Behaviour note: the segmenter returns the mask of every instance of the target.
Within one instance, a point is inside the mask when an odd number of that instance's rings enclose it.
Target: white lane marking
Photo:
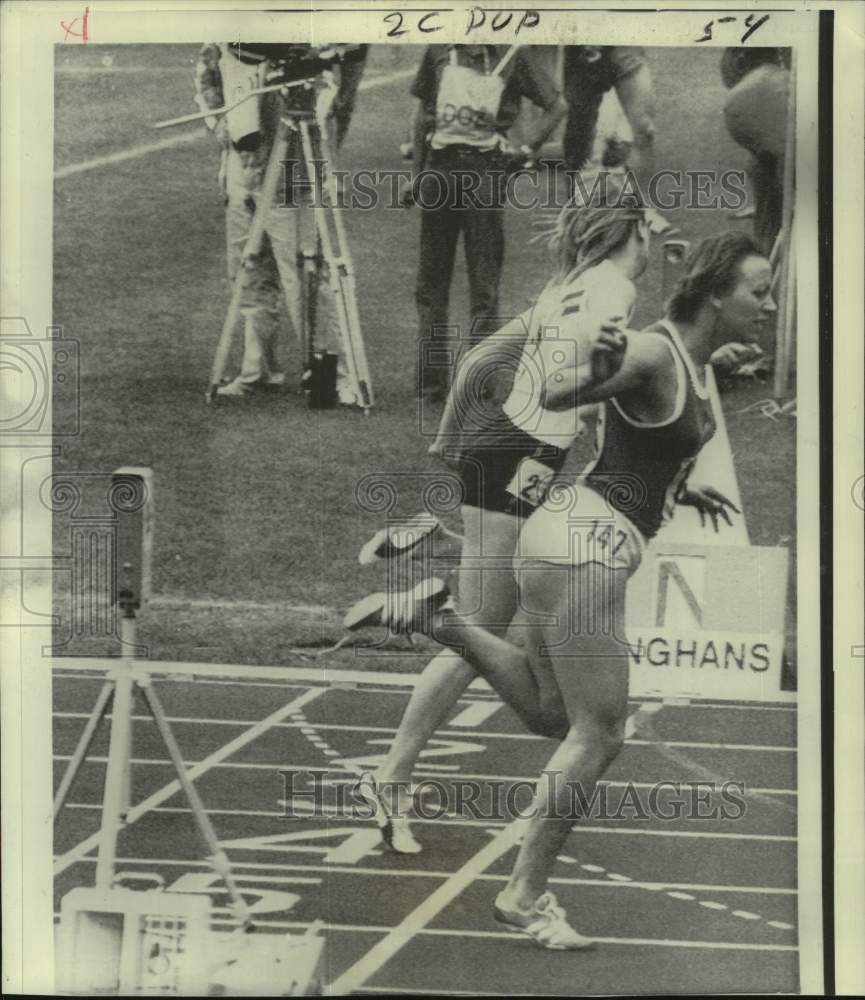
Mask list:
[[[232,754],[250,743],[274,724],[323,694],[325,689],[312,688],[257,723],[189,769],[186,774],[192,782]],[[130,810],[125,823],[127,827],[149,811],[173,796],[180,788],[179,780],[174,779]],[[54,872],[55,876],[63,872],[82,855],[88,852],[99,843],[99,831],[79,843],[55,862]]]
[[[133,159],[198,140],[208,133],[205,128],[189,133],[183,133],[150,143],[144,144],[56,169],[53,179],[58,180],[84,172]],[[409,78],[415,74],[415,70],[402,71],[360,81],[359,91],[367,91]],[[171,601],[170,598],[155,598],[154,603]],[[250,602],[250,606],[265,607],[265,605]],[[217,602],[206,602],[208,606],[219,606]],[[276,604],[275,607],[285,608],[285,604]],[[185,602],[194,606],[193,602]]]
[[[59,168],[54,173],[54,180],[61,180],[75,175],[102,167],[117,164],[153,153],[163,151],[197,141],[204,137],[208,133],[203,129],[197,129],[191,132],[185,132],[171,136],[149,143],[143,144],[74,164]]]
[[[790,836],[761,834],[741,834],[699,831],[676,831],[620,828],[590,827],[581,825],[572,827],[571,833],[579,833],[637,836],[662,836],[683,838],[737,840],[786,843],[796,843],[798,838]],[[357,816],[348,811],[340,811],[314,804],[300,801],[290,803],[297,817],[307,813],[317,816],[337,818],[341,821],[354,821],[369,822],[366,815]],[[445,825],[486,828],[491,823],[497,824],[489,833],[499,833],[504,821],[488,820],[468,820],[446,815],[434,818],[413,818],[412,823],[419,824]],[[272,810],[253,810],[218,808],[207,808],[206,813],[214,815],[275,817],[285,819],[285,813],[277,813]],[[101,805],[97,803],[68,803],[63,808],[100,811]],[[177,806],[156,808],[148,807],[148,811],[185,813],[190,811],[188,807]],[[279,805],[285,805],[284,800],[278,800]]]
[[[601,944],[674,948],[784,952],[797,952],[797,946],[743,942],[721,942],[642,938],[593,937],[593,940]],[[516,932],[455,929],[423,928],[417,932],[424,936],[511,940],[526,941],[525,936]],[[382,934],[398,929],[387,926],[332,924],[324,922],[321,931],[352,932]],[[296,928],[303,929],[309,927],[310,923],[287,921],[263,921],[257,925],[259,930],[265,930],[269,928],[290,930]],[[329,992],[335,991],[338,981],[324,988]]]
[[[161,75],[172,72],[183,73],[189,76],[194,75],[194,67],[190,65],[144,66],[121,66],[109,64],[82,66],[57,64],[54,69],[55,75],[77,75],[136,74],[157,74]]]
[[[491,717],[502,707],[501,703],[494,701],[490,702],[476,702],[465,707],[447,725],[451,727],[467,727],[476,728]]]
[[[344,995],[363,985],[400,950],[432,921],[480,875],[492,864],[506,854],[518,843],[527,821],[522,817],[503,829],[489,842],[403,919],[399,925],[390,929],[385,936],[332,983],[324,987],[324,994]]]
[[[248,680],[309,681],[325,685],[349,684],[376,685],[387,687],[413,688],[418,682],[421,674],[404,674],[335,668],[323,664],[318,667],[310,667],[201,663],[154,660],[147,663],[152,676],[175,675],[199,678],[228,678],[241,683]],[[716,710],[726,708],[752,711],[767,710],[796,711],[796,692],[775,692],[771,703],[742,705],[695,699],[687,706],[674,706],[680,708]],[[110,658],[58,657],[51,662],[55,670],[79,671],[86,669],[104,672],[114,669],[117,661]],[[469,690],[487,693],[491,691],[487,682],[478,677],[469,686]],[[650,698],[645,704],[657,704],[657,698]],[[631,703],[640,703],[643,699],[630,698]]]
[[[796,748],[776,745],[716,744],[687,741],[625,739],[626,745],[633,746],[764,752],[796,752]],[[309,735],[316,730],[332,730],[393,735],[398,731],[392,727],[312,722],[304,722],[310,732],[301,729],[304,735]],[[256,720],[250,719],[192,716],[169,716],[169,722],[179,724],[218,726],[245,726]],[[480,731],[472,734],[479,739],[502,739],[541,742],[549,742],[548,738],[528,733],[517,733],[490,731]],[[482,700],[468,706],[460,715],[473,712],[480,722],[502,707],[501,701]],[[53,711],[54,718],[88,719],[91,713],[71,711]],[[280,728],[299,728],[299,719],[278,724]],[[446,734],[450,727],[457,725],[457,717],[437,732]],[[139,714],[133,717],[135,721],[149,721],[150,715]],[[461,725],[474,725],[470,722]]]
[[[645,939],[602,937],[594,937],[593,940],[601,944],[633,946],[694,948],[698,949],[794,952],[799,949],[794,945],[775,945],[756,943],[686,941],[666,939]],[[422,935],[434,936],[519,940],[525,942],[524,936],[518,933],[488,931],[437,929],[425,928],[418,932]],[[315,925],[321,931],[383,934],[393,929],[385,926],[334,924],[317,921]],[[300,921],[279,921],[266,919],[257,923],[257,932],[266,933],[270,930],[308,930],[313,924]],[[212,931],[224,923],[232,931],[236,931],[236,922],[232,919],[218,919],[211,922]],[[54,912],[53,919],[55,924],[59,923],[61,914]],[[358,992],[372,992],[359,987]],[[456,995],[467,995],[461,992]]]
[[[215,765],[215,769],[236,769],[258,771],[288,771],[322,773],[328,775],[344,774],[348,776],[357,774],[356,770],[343,767],[324,767],[318,764],[286,764],[229,761]],[[414,774],[417,778],[441,780],[445,778],[480,781],[500,781],[527,784],[537,782],[537,776],[523,776],[452,771],[445,772],[416,768]],[[653,789],[657,787],[656,783],[649,782],[619,781],[601,779],[597,784],[611,788]],[[745,791],[745,795],[752,794],[796,796],[796,790],[755,788]],[[161,758],[133,758],[132,764],[157,767],[171,765],[169,760]],[[106,764],[107,758],[102,755],[89,755],[85,762],[91,764]],[[329,784],[354,784],[349,777],[342,779],[332,779]],[[72,757],[68,754],[54,754],[53,759],[57,761],[68,761]],[[687,789],[700,783],[681,781],[680,788]]]
[[[551,883],[572,886],[591,886],[613,888],[650,890],[690,890],[702,892],[723,892],[741,894],[798,896],[796,888],[756,886],[738,886],[715,884],[700,884],[644,881],[618,882],[601,879],[558,877],[553,876]],[[448,878],[453,871],[377,868],[334,864],[294,864],[283,862],[254,862],[232,861],[232,869],[241,872],[248,869],[252,871],[293,871],[368,876],[432,878],[438,880]],[[209,870],[213,867],[208,861],[184,858],[127,858],[118,858],[118,864],[143,866],[152,865],[174,867],[198,867]],[[478,876],[480,881],[507,882],[510,876],[484,873]],[[95,864],[97,859],[93,856],[80,859],[79,864]],[[745,915],[747,911],[732,911],[736,915]],[[749,914],[750,918],[760,918],[754,914]]]

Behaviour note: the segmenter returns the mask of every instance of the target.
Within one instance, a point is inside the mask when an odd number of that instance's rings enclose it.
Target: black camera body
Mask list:
[[[291,82],[314,77],[323,71],[332,67],[338,60],[334,55],[325,55],[325,50],[318,46],[300,44],[248,43],[229,43],[228,47],[239,60],[247,64],[259,64],[265,62],[270,64],[268,75],[272,83]]]

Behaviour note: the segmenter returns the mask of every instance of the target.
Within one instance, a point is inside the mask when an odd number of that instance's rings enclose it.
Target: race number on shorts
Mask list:
[[[534,506],[539,506],[543,503],[551,481],[555,475],[554,470],[533,458],[527,457],[520,461],[515,475],[506,488],[509,493],[515,497]]]

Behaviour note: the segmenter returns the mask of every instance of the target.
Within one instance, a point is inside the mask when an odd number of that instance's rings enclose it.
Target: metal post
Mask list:
[[[133,683],[135,636],[136,623],[133,609],[128,605],[122,608],[121,633],[123,645],[122,657],[113,673],[114,695],[108,761],[106,772],[95,884],[99,887],[109,889],[113,881],[118,835],[123,826],[129,802],[129,777],[133,700]]]

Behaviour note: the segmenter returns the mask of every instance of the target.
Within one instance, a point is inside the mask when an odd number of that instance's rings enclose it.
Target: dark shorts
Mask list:
[[[475,445],[461,452],[456,468],[463,490],[462,504],[490,511],[506,513],[523,518],[530,516],[543,502],[554,476],[561,470],[567,453],[558,447],[542,442],[511,424],[506,432],[495,436],[489,445]]]
[[[563,71],[564,78],[563,87],[568,113],[563,139],[563,156],[568,170],[579,170],[584,167],[591,153],[595,137],[599,111],[604,94],[621,80],[639,70],[646,64],[645,51],[642,47],[614,46],[566,46]]]

